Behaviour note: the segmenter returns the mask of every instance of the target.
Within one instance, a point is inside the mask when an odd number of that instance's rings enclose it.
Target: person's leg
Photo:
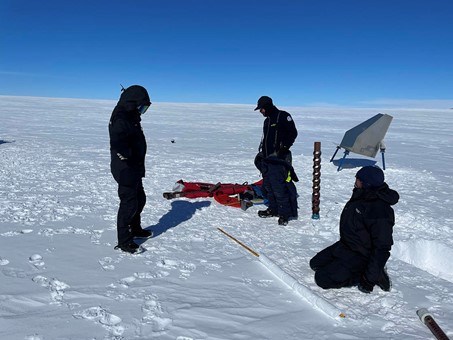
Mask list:
[[[261,170],[262,168],[263,182],[262,187],[263,195],[267,198],[268,202],[268,209],[273,215],[277,215],[278,211],[278,208],[276,199],[272,189],[269,168],[269,164],[268,164],[264,162],[262,164]]]
[[[141,230],[141,213],[146,203],[146,195],[143,186],[142,181],[141,179],[137,186],[137,208],[135,213],[131,221],[131,226],[133,230]]]
[[[290,205],[291,209],[291,217],[296,218],[298,217],[298,204],[297,200],[298,196],[296,187],[293,181],[291,181],[286,183],[287,190],[289,194]]]
[[[117,217],[117,226],[118,244],[123,245],[128,244],[132,242],[133,236],[131,230],[131,224],[138,207],[137,188],[123,185],[119,185],[118,189],[118,193],[120,200],[120,204]]]
[[[335,258],[333,255],[333,250],[338,246],[338,242],[337,242],[332,245],[324,249],[319,252],[310,260],[309,264],[311,269],[315,271],[316,271],[329,264],[335,260]]]
[[[146,203],[146,195],[143,188],[142,180],[141,179],[137,186],[137,208],[136,212],[133,217],[131,223],[132,236],[139,238],[148,238],[153,236],[153,233],[151,231],[142,229],[141,224],[141,213]]]
[[[284,166],[280,164],[269,164],[269,172],[268,176],[269,178],[269,185],[275,199],[275,203],[277,208],[277,214],[281,217],[288,219],[294,215],[291,208],[290,195],[287,188],[287,184],[286,180],[288,176],[288,172]]]
[[[358,284],[361,273],[364,271],[368,260],[360,254],[352,251],[347,248],[339,242],[316,255],[309,264],[315,271],[315,281],[320,287],[325,289],[347,287],[353,286]],[[328,263],[329,256],[331,261]]]
[[[315,281],[318,286],[324,289],[337,288],[347,287],[352,285],[351,280],[351,273],[349,269],[341,259],[335,259],[330,263],[315,272]]]

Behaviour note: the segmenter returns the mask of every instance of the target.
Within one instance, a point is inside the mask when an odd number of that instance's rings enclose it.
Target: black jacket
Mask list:
[[[281,147],[288,149],[293,145],[298,133],[294,122],[290,114],[285,111],[281,111],[276,107],[274,106],[269,109],[269,113],[264,122],[263,127],[263,135],[259,149],[265,159],[272,154],[276,154]]]
[[[150,105],[150,100],[146,89],[137,85],[125,89],[112,113],[109,124],[110,145],[111,159],[111,171],[114,178],[120,185],[133,186],[145,175],[145,158],[147,147],[146,140],[140,123],[141,119],[140,114],[137,108],[141,105]]]
[[[394,212],[391,206],[397,203],[399,199],[399,194],[395,191],[390,189],[385,182],[382,186],[376,189],[361,189],[355,188],[351,198],[345,206],[342,212],[340,222],[340,241],[351,250],[360,253],[368,259],[367,267],[365,271],[365,275],[368,280],[373,283],[377,283],[381,272],[385,265],[390,255],[391,246],[393,245],[393,228],[395,221]]]

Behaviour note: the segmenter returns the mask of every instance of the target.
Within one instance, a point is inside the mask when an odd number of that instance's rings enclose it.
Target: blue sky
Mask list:
[[[0,0],[0,95],[15,95],[78,98],[118,99],[120,85],[141,84],[149,90],[152,100],[160,102],[255,103],[259,95],[269,95],[280,105],[312,105],[318,103],[349,105],[386,100],[424,100],[453,99],[453,0],[277,0],[273,1],[261,0],[184,0],[124,0],[58,1]]]

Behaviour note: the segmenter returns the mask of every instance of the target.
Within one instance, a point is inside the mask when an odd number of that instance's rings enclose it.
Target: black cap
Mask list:
[[[273,102],[271,98],[267,96],[264,96],[260,97],[257,103],[257,107],[254,109],[255,111],[263,108],[268,108],[273,106]]]
[[[357,178],[362,182],[364,188],[377,188],[383,185],[384,181],[384,174],[382,170],[378,167],[374,166],[366,166],[362,168],[357,172],[356,177]]]

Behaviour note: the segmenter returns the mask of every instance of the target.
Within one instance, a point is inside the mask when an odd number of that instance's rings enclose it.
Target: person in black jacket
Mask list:
[[[139,247],[133,240],[136,237],[148,238],[152,236],[151,231],[141,229],[141,214],[146,202],[146,196],[143,188],[142,179],[145,175],[145,158],[147,147],[146,140],[140,123],[142,114],[144,114],[151,104],[147,90],[143,86],[134,85],[123,90],[119,100],[111,115],[109,126],[111,161],[111,172],[118,185],[118,193],[120,200],[120,204],[117,217],[117,230],[118,244],[115,248],[131,253],[135,253]]]
[[[385,291],[390,291],[391,283],[385,268],[393,242],[392,234],[395,221],[393,206],[399,201],[399,194],[384,182],[384,173],[380,168],[373,166],[367,166],[362,168],[357,172],[355,185],[352,196],[343,209],[340,220],[340,240],[315,255],[310,261],[310,266],[315,272],[315,282],[323,289],[357,286],[359,290],[365,293],[371,293],[375,284]]]
[[[287,225],[289,220],[297,218],[297,191],[293,182],[298,180],[291,165],[291,153],[289,149],[293,145],[298,133],[294,122],[291,116],[288,112],[279,110],[273,103],[272,99],[266,95],[259,98],[255,111],[258,110],[265,118],[263,126],[263,136],[259,148],[259,152],[255,160],[255,164],[261,172],[263,177],[263,193],[268,200],[269,205],[267,209],[258,212],[258,216],[264,218],[278,216],[278,225]]]

